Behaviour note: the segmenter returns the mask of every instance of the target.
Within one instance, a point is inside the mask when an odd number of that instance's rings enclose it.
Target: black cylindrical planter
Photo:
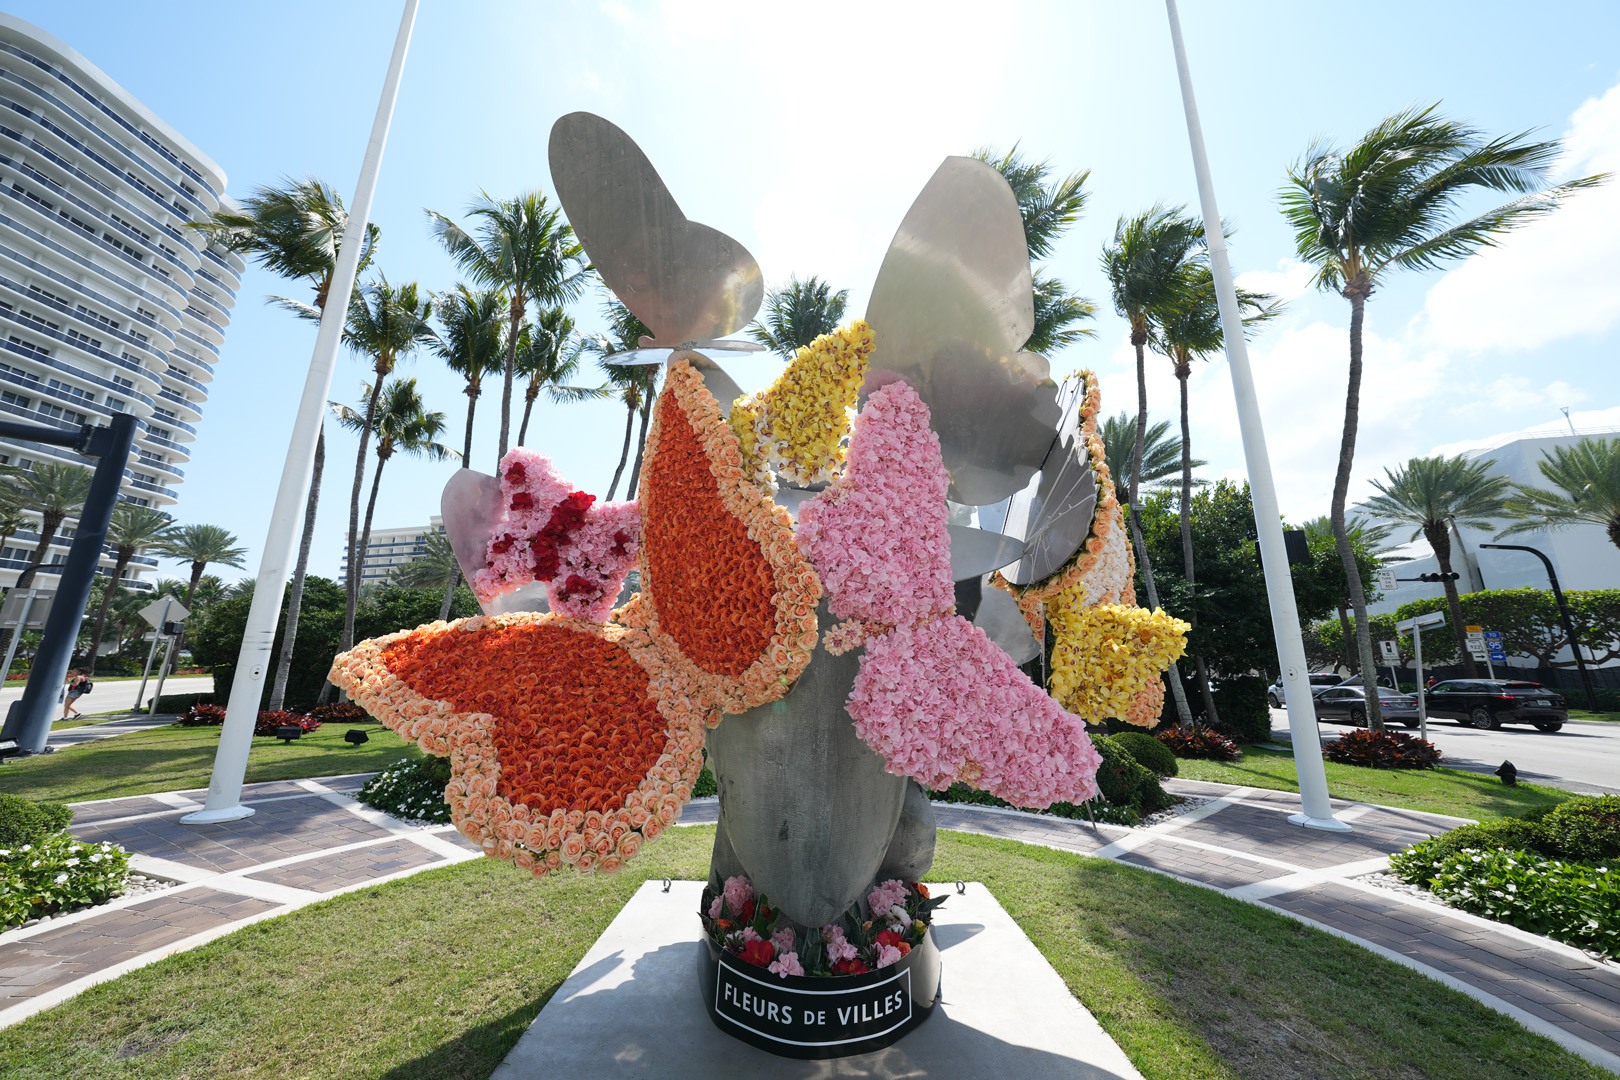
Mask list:
[[[733,1037],[779,1056],[803,1059],[822,1059],[848,1056],[874,1051],[891,1045],[930,1016],[938,1000],[941,980],[940,956],[930,931],[904,958],[889,967],[858,975],[821,977],[779,976],[724,952],[705,935],[699,951],[700,984],[708,1012],[716,1026]]]

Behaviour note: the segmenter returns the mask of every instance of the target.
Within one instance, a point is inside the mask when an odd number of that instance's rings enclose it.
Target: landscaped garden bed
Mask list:
[[[122,848],[107,843],[93,844],[78,841],[64,831],[72,816],[69,808],[59,803],[40,803],[0,793],[0,931],[105,902],[123,893],[126,884],[129,858]]]

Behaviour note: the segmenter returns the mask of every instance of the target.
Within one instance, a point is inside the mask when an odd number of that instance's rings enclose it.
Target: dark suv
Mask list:
[[[1535,682],[1502,680],[1452,680],[1439,683],[1423,693],[1429,717],[1453,719],[1462,725],[1494,730],[1505,723],[1528,723],[1545,732],[1558,731],[1569,718],[1565,698]]]

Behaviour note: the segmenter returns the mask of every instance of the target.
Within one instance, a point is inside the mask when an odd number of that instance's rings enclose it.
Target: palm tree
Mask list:
[[[168,538],[172,523],[171,515],[157,509],[128,503],[120,503],[113,510],[108,533],[108,542],[113,547],[115,562],[105,587],[90,640],[89,663],[92,670],[98,657],[108,615],[120,582],[130,562],[142,549],[163,543]]]
[[[1183,552],[1184,578],[1189,592],[1188,621],[1196,626],[1196,578],[1191,523],[1192,465],[1189,404],[1189,382],[1193,359],[1204,359],[1221,350],[1224,342],[1213,275],[1205,261],[1187,264],[1178,286],[1166,305],[1158,311],[1149,336],[1157,350],[1169,357],[1178,382],[1181,442],[1180,528]],[[1239,307],[1251,313],[1244,319],[1245,329],[1275,316],[1279,310],[1272,296],[1239,289],[1238,294]],[[1210,688],[1205,657],[1193,655],[1206,710],[1212,722],[1219,722]]]
[[[1392,525],[1371,522],[1358,516],[1347,521],[1347,531],[1354,550],[1376,556],[1384,555],[1389,534],[1394,530]],[[1354,632],[1350,616],[1348,582],[1335,604],[1345,651],[1343,659],[1347,670],[1354,673],[1360,671],[1354,648]],[[1331,518],[1325,515],[1305,521],[1300,527],[1307,537],[1308,544],[1325,538],[1336,544]],[[1341,563],[1339,569],[1341,578],[1344,577]]]
[[[432,311],[431,299],[421,295],[416,282],[392,287],[384,275],[376,282],[359,287],[351,298],[344,335],[348,347],[371,358],[375,377],[358,432],[359,440],[352,488],[348,537],[349,552],[355,552],[358,536],[360,503],[371,433],[375,422],[380,389],[399,361],[408,357],[418,345],[434,336],[428,322]],[[347,567],[345,612],[340,649],[345,651],[353,645],[354,627],[360,585],[360,564],[352,556]]]
[[[604,368],[612,392],[617,394],[627,409],[626,429],[620,459],[606,497],[609,502],[613,499],[629,456],[634,425],[638,412],[642,418],[642,447],[656,391],[659,369],[653,365],[628,365],[606,364]],[[634,348],[641,338],[652,333],[619,299],[610,297],[603,310],[611,335],[602,335],[588,341],[585,349],[603,360],[610,354]],[[634,500],[642,457],[639,447],[628,487],[628,497]]]
[[[833,293],[829,284],[812,275],[803,282],[794,277],[782,288],[768,290],[759,316],[746,329],[746,333],[756,342],[786,360],[792,361],[800,348],[807,346],[818,337],[836,330],[843,321],[848,299],[848,289]]]
[[[16,490],[8,483],[0,482],[0,549],[4,548],[6,542],[22,530],[28,527],[29,519],[17,501]]]
[[[187,608],[191,607],[200,581],[207,566],[211,564],[240,568],[245,565],[246,549],[238,546],[238,538],[227,530],[218,526],[203,524],[177,526],[155,547],[166,557],[190,563],[190,578],[185,590],[184,603]]]
[[[388,461],[397,453],[439,461],[456,458],[456,452],[436,440],[445,432],[445,413],[427,410],[414,379],[396,378],[385,384],[380,395],[372,395],[369,385],[365,390],[368,398],[375,396],[377,404],[373,427],[377,437],[375,452],[377,460],[358,544],[350,553],[350,562],[358,578],[367,551],[382,472]],[[339,422],[348,429],[358,431],[364,422],[363,416],[356,410],[341,405],[336,408]]]
[[[1502,537],[1544,529],[1555,530],[1578,524],[1593,524],[1604,528],[1608,539],[1620,548],[1620,439],[1587,438],[1573,446],[1554,448],[1539,464],[1540,472],[1553,488],[1518,485],[1507,501],[1506,510],[1511,516],[1522,519],[1497,534]]]
[[[477,283],[507,293],[509,309],[497,463],[504,457],[509,445],[511,409],[519,330],[526,318],[529,301],[549,307],[576,299],[585,283],[588,271],[583,251],[558,208],[552,208],[540,192],[528,192],[509,199],[495,200],[483,192],[467,212],[479,221],[471,234],[442,213],[427,211],[432,232],[465,273]]]
[[[1556,208],[1569,193],[1598,184],[1604,177],[1587,177],[1548,188],[1547,177],[1562,148],[1559,140],[1533,142],[1523,133],[1487,139],[1479,131],[1437,115],[1438,104],[1406,110],[1383,119],[1348,150],[1315,142],[1291,169],[1281,196],[1283,214],[1294,230],[1298,257],[1316,267],[1315,282],[1319,289],[1337,291],[1350,302],[1348,383],[1344,424],[1330,515],[1349,583],[1370,721],[1378,719],[1373,656],[1365,599],[1344,520],[1358,428],[1364,306],[1386,273],[1402,269],[1434,269],[1493,245],[1508,231]],[[1457,205],[1483,191],[1515,195],[1503,205],[1458,220]]]
[[[549,307],[540,311],[535,322],[524,327],[518,344],[517,373],[528,379],[524,394],[524,408],[517,438],[517,445],[524,445],[534,405],[543,391],[552,404],[574,403],[610,395],[609,387],[581,387],[566,384],[578,374],[587,343],[576,333],[574,321],[562,307]]]
[[[26,589],[35,577],[46,556],[49,547],[66,518],[79,512],[88,496],[92,473],[80,466],[38,461],[28,470],[9,468],[4,473],[6,486],[12,490],[9,500],[23,511],[39,515],[38,540],[26,566],[13,587],[19,590]]]
[[[395,568],[391,575],[392,583],[412,588],[454,588],[460,579],[459,567],[451,544],[446,533],[434,530],[428,534],[424,542],[425,551],[409,561]]]
[[[1451,576],[1451,529],[1461,524],[1483,529],[1493,528],[1511,486],[1505,478],[1490,475],[1493,460],[1438,456],[1412,459],[1398,471],[1385,470],[1386,480],[1372,482],[1379,494],[1365,501],[1365,511],[1397,526],[1411,525],[1414,539],[1420,532],[1433,550],[1441,573],[1451,621],[1468,678],[1478,675],[1467,645],[1458,593]]]
[[[1109,281],[1114,309],[1129,323],[1131,343],[1135,351],[1138,395],[1137,440],[1133,453],[1129,487],[1129,522],[1150,607],[1160,606],[1151,566],[1142,536],[1137,506],[1144,438],[1147,426],[1147,397],[1145,351],[1153,322],[1173,303],[1189,267],[1204,257],[1202,225],[1178,208],[1168,208],[1160,204],[1133,218],[1119,218],[1112,243],[1103,248],[1101,263]],[[1168,680],[1182,726],[1190,726],[1191,719],[1179,676]]]
[[[1052,253],[1057,241],[1078,219],[1088,198],[1083,186],[1089,177],[1089,169],[1047,182],[1051,169],[1049,161],[1031,162],[1019,156],[1017,145],[1003,155],[989,148],[980,148],[971,156],[997,169],[1010,186],[1017,200],[1032,263],[1042,261]],[[1063,283],[1037,266],[1032,269],[1035,316],[1031,335],[1023,349],[1047,355],[1095,333],[1077,325],[1095,317],[1095,305],[1089,300],[1069,293]]]
[[[239,210],[217,210],[206,220],[189,224],[228,250],[248,256],[285,279],[306,281],[313,293],[313,311],[324,312],[336,267],[336,256],[350,220],[337,191],[321,181],[307,177],[299,181],[286,181],[282,187],[262,187],[243,200]],[[290,584],[282,645],[267,707],[278,711],[283,705],[300,618],[305,579],[314,533],[325,458],[324,424],[317,440],[299,550]],[[375,255],[380,233],[376,225],[367,224],[357,272],[363,272]]]
[[[1104,445],[1104,454],[1118,501],[1123,505],[1129,502],[1128,482],[1136,443],[1136,419],[1125,412],[1104,419],[1099,433]],[[1170,434],[1170,422],[1160,421],[1150,425],[1144,438],[1141,479],[1145,489],[1161,490],[1171,486],[1167,481],[1180,474],[1182,454],[1180,440]],[[1195,469],[1207,463],[1194,458],[1190,463]],[[1204,482],[1194,481],[1195,486]]]

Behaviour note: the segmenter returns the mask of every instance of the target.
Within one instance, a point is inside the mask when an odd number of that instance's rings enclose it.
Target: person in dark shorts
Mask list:
[[[75,670],[69,672],[65,685],[63,698],[64,706],[61,719],[65,720],[81,714],[74,703],[87,692],[91,681],[83,672]]]

